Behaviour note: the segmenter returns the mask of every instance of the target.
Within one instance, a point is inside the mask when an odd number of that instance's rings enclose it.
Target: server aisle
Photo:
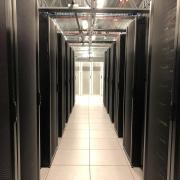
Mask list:
[[[111,180],[118,180],[122,179],[131,180],[142,180],[141,170],[137,168],[133,169],[130,166],[123,150],[122,139],[118,139],[113,126],[107,113],[103,106],[102,97],[92,96],[81,96],[76,99],[76,104],[71,114],[63,136],[59,141],[59,146],[56,154],[54,160],[50,169],[42,169],[41,174],[41,180],[60,180],[58,179],[69,180],[77,179],[80,180],[104,180],[102,179]]]

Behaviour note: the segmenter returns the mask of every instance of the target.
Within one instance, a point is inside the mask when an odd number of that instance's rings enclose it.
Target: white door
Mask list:
[[[102,96],[103,94],[103,69],[104,63],[102,62],[76,62],[75,66],[75,83],[76,95],[80,96],[85,95],[98,95]]]

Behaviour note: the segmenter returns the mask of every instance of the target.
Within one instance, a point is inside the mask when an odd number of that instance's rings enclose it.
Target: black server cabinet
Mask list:
[[[26,180],[39,180],[39,171],[40,169],[39,164],[39,149],[37,112],[37,75],[36,71],[37,57],[37,46],[38,42],[37,37],[37,1],[35,0],[28,1],[24,0],[16,0],[17,25],[17,42],[18,52],[19,82],[19,107],[20,129],[20,143],[21,165],[21,179]]]
[[[73,50],[73,66],[72,64],[73,70],[73,83],[72,81],[73,85],[73,108],[75,104],[75,53]]]
[[[148,73],[149,71],[147,94],[148,95],[147,102],[146,125],[145,157],[144,166],[144,179],[149,180],[161,180],[172,179],[174,178],[170,178],[171,174],[171,161],[172,157],[171,148],[174,126],[176,120],[179,122],[179,119],[176,119],[176,115],[174,112],[176,109],[177,104],[177,100],[174,96],[174,89],[176,92],[176,86],[175,86],[177,77],[175,73],[180,69],[175,65],[176,53],[176,45],[177,39],[175,39],[176,29],[176,22],[180,23],[176,20],[176,16],[177,0],[161,0],[155,1],[152,2],[152,10],[150,26],[151,34],[150,32],[149,55],[149,64]],[[180,59],[177,59],[178,64]],[[180,179],[179,177],[174,179]]]
[[[71,82],[70,71],[71,67],[70,63],[71,55],[71,50],[69,45],[67,42],[67,46],[66,49],[67,47],[66,54],[66,62],[67,60],[66,64],[67,62],[66,66],[66,70],[67,82],[67,97],[66,95],[67,99],[66,102],[67,102],[66,106],[67,110],[67,119],[66,119],[68,123],[69,115],[70,115],[71,103],[71,95],[70,97],[71,93]]]
[[[64,65],[64,69],[65,73],[64,76],[65,90],[65,105],[64,103],[65,107],[65,119],[67,123],[68,121],[68,81],[67,66],[68,66],[67,59],[67,48],[68,50],[67,46],[68,48],[68,44],[69,43],[65,42],[65,58],[64,62],[65,60]]]
[[[11,0],[2,0],[0,3],[0,116],[1,114],[0,123],[0,145],[1,143],[0,152],[0,179],[15,180],[20,178],[20,146],[19,141],[20,143],[19,126],[19,118],[18,111],[19,113],[18,82],[17,76],[18,74],[18,70],[16,44],[16,29],[14,25],[16,24],[16,19],[14,5]]]
[[[58,97],[57,88],[58,85],[57,78],[57,34],[55,26],[52,20],[47,16],[43,14],[40,14],[39,31],[40,38],[39,43],[39,50],[40,72],[40,79],[41,101],[41,155],[41,166],[44,167],[48,167],[50,166],[56,150],[58,143],[58,130],[57,101]]]
[[[73,61],[73,50],[71,47],[71,51],[70,54],[71,52],[70,66],[70,78],[71,92],[71,96],[70,94],[71,100],[71,111],[69,112],[72,112],[74,99],[74,83],[73,85],[74,81],[74,77],[73,70],[74,72]]]
[[[74,72],[75,74],[74,68],[75,70],[74,61],[74,51],[71,47],[71,112],[74,106],[75,98],[75,82],[74,84],[75,80],[74,78],[75,78]]]
[[[104,61],[104,76],[103,89],[103,103],[106,108],[106,83],[107,69],[107,51],[105,52]]]
[[[58,113],[59,125],[58,123],[59,131],[59,137],[61,137],[63,133],[65,127],[66,121],[66,112],[65,114],[66,106],[66,94],[65,77],[66,72],[65,65],[65,60],[66,62],[65,55],[66,51],[65,46],[65,40],[62,34],[58,33],[58,67]]]
[[[174,130],[173,133],[172,149],[171,166],[171,172],[172,172],[170,176],[171,177],[170,180],[173,180],[180,179],[180,130],[179,132],[180,126],[180,120],[179,122],[180,116],[180,69],[180,60],[179,62],[180,54],[180,20],[180,1],[177,1],[177,20],[178,24],[176,25],[176,29],[178,33],[176,35],[177,40],[175,46],[176,44],[176,57],[175,70],[176,74],[175,75],[176,77],[174,81],[174,94],[173,98],[174,104],[174,123],[172,123],[172,126]]]
[[[110,47],[107,51],[107,56],[106,69],[107,67],[106,72],[106,109],[109,114],[109,82],[110,78],[109,80],[110,76]]]
[[[125,55],[126,39],[126,35],[120,35],[120,36],[116,43],[116,67],[115,74],[116,72],[115,79],[115,88],[114,105],[114,123],[115,129],[119,138],[123,136],[123,123],[124,111],[123,107],[124,99],[124,82],[125,64]]]
[[[126,57],[125,68],[126,66],[125,75],[125,87],[124,110],[124,135],[123,144],[126,152],[128,156],[130,162],[132,166],[136,166],[143,167],[143,157],[144,135],[144,127],[145,105],[145,81],[146,71],[147,49],[148,19],[145,17],[139,17],[134,20],[129,26],[127,30],[126,53]]]
[[[115,90],[115,71],[116,55],[116,43],[113,43],[112,47],[111,45],[110,61],[110,66],[109,81],[109,114],[112,122],[114,122],[114,96],[115,92],[114,94]]]

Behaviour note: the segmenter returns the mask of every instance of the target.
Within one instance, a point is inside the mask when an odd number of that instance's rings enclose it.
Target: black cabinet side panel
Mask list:
[[[124,113],[123,109],[124,97],[124,80],[125,62],[125,53],[126,39],[126,35],[121,35],[117,43],[116,44],[116,65],[115,90],[115,98],[114,102],[115,106],[114,111],[115,124],[115,128],[119,137],[122,137],[123,135],[123,121]]]
[[[0,142],[1,146],[0,151],[0,179],[4,179],[13,180],[15,179],[13,169],[13,158],[12,154],[14,153],[13,140],[12,142],[13,137],[11,131],[11,126],[12,122],[10,118],[10,98],[9,77],[9,66],[11,61],[11,57],[8,56],[11,54],[10,37],[12,28],[11,26],[11,16],[7,16],[7,14],[11,14],[12,12],[11,5],[10,1],[5,0],[1,0],[3,1],[0,1],[0,116],[1,114],[0,123]],[[9,27],[5,26],[9,23],[6,22],[8,21],[10,22],[10,26]]]
[[[109,111],[110,117],[112,122],[114,122],[114,101],[115,87],[114,89],[115,85],[114,87],[115,83],[115,71],[116,55],[116,43],[112,43],[114,44],[111,46],[110,63],[110,77],[109,81],[110,79],[109,84]]]
[[[130,156],[131,150],[131,133],[132,115],[132,99],[133,93],[132,95],[133,89],[133,74],[135,54],[134,55],[135,37],[135,21],[133,21],[128,28],[127,32],[127,36],[126,53],[126,70],[125,79],[126,83],[125,88],[125,99],[124,97],[125,102],[125,106],[124,123],[124,138],[123,143],[126,151],[129,156]]]
[[[58,145],[58,127],[57,108],[57,100],[58,96],[57,91],[57,33],[56,28],[52,20],[50,18],[49,23],[49,51],[50,69],[51,84],[50,82],[51,91],[50,89],[51,95],[50,93],[51,99],[51,137],[51,158],[53,158],[56,151],[56,149]]]
[[[48,28],[49,30],[48,22],[48,18],[40,13],[39,20],[39,56],[40,76],[40,81],[41,101],[40,119],[41,139],[41,166],[48,166],[48,165],[50,161],[50,155],[49,157],[50,151],[50,79],[49,56],[48,52],[49,47],[48,42]]]
[[[59,91],[58,101],[59,107],[58,106],[59,122],[59,136],[62,136],[63,131],[65,127],[66,119],[66,81],[66,68],[65,49],[65,41],[62,34],[58,34],[58,71]]]
[[[21,145],[20,143],[21,153],[21,179],[26,180],[39,180],[39,172],[38,161],[39,157],[38,153],[37,128],[37,100],[36,77],[36,47],[37,41],[36,36],[37,29],[36,24],[37,26],[36,19],[36,8],[37,8],[35,0],[28,1],[24,0],[17,0],[17,28],[18,50],[19,72],[19,99],[20,107],[19,105],[20,125],[20,135],[21,133],[20,139]]]
[[[108,49],[107,52],[107,58],[106,63],[107,61],[106,66],[107,66],[106,73],[107,74],[106,77],[106,109],[109,114],[109,80],[110,66],[110,61],[109,63],[110,59],[110,49]]]
[[[106,76],[107,73],[107,69],[106,71],[107,67],[107,51],[105,52],[104,63],[104,74],[103,87],[103,103],[106,108],[106,78],[107,74]]]

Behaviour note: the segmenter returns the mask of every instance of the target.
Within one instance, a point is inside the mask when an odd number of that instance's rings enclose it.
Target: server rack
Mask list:
[[[104,76],[103,89],[103,103],[106,108],[106,78],[107,74],[106,76],[107,70],[107,52],[106,50],[105,54],[104,58],[105,56],[104,61]]]
[[[19,133],[20,129],[19,120],[19,108],[18,85],[18,79],[17,77],[18,73],[17,52],[17,48],[16,33],[17,35],[16,26],[16,13],[15,15],[16,10],[13,1],[7,0],[2,0],[0,3],[0,63],[0,112],[1,116],[0,123],[1,123],[0,128],[0,142],[1,146],[0,151],[0,179],[16,180],[20,178],[20,137]]]
[[[139,17],[134,20],[129,26],[127,30],[126,53],[126,61],[125,80],[125,84],[124,113],[124,135],[123,144],[126,152],[129,158],[131,165],[134,166],[142,167],[143,165],[144,130],[145,102],[145,86],[146,64],[146,52],[147,43],[148,21],[146,17]]]
[[[112,122],[114,122],[114,99],[115,83],[115,66],[116,60],[115,62],[116,58],[116,43],[113,43],[112,47],[111,45],[110,61],[110,65],[109,80],[109,114]]]
[[[180,130],[179,132],[180,126],[180,120],[179,122],[180,114],[180,73],[179,68],[180,70],[180,64],[179,60],[180,56],[180,35],[179,37],[180,31],[180,23],[176,24],[176,31],[177,33],[175,39],[177,38],[177,40],[175,44],[176,52],[175,72],[174,86],[174,94],[173,98],[174,102],[174,123],[172,123],[173,130],[174,130],[172,134],[173,135],[172,139],[172,151],[170,171],[172,173],[168,173],[170,174],[170,178],[168,179],[173,180],[180,179]],[[180,1],[178,0],[177,3],[177,21],[175,22],[179,22],[180,18]]]
[[[66,106],[66,89],[65,82],[66,78],[65,76],[66,72],[65,63],[66,59],[65,55],[66,51],[65,46],[65,40],[62,34],[58,33],[58,67],[58,114],[59,124],[58,122],[59,130],[59,137],[61,137],[63,133],[65,127],[66,119],[66,112],[65,114]]]
[[[107,76],[106,74],[106,109],[109,114],[109,82],[110,78],[109,80],[110,76],[110,49],[108,49],[107,52],[107,59],[106,68],[107,66],[106,72]]]
[[[70,77],[71,75],[70,79],[71,91],[71,96],[70,94],[71,98],[71,111],[69,112],[71,112],[73,108],[74,98],[74,77],[73,70],[74,72],[73,61],[73,50],[71,47],[71,51],[70,54],[71,52],[70,66]]]
[[[21,179],[26,180],[31,180],[29,179],[38,180],[39,178],[39,169],[40,171],[39,162],[39,144],[38,135],[39,129],[38,131],[37,110],[37,75],[36,71],[37,57],[37,12],[37,1],[35,0],[28,1],[24,0],[16,0],[17,25],[17,39],[18,57],[19,77],[18,75],[19,81],[19,107],[20,129],[20,142],[21,164]]]
[[[172,154],[173,150],[172,145],[175,142],[174,137],[176,131],[174,131],[177,127],[179,120],[177,115],[179,112],[179,98],[176,99],[177,96],[179,88],[177,83],[179,78],[178,73],[179,75],[179,60],[176,61],[176,54],[180,54],[175,51],[179,51],[177,47],[177,42],[179,43],[175,37],[176,32],[179,22],[176,18],[176,12],[179,7],[177,9],[177,0],[167,1],[169,0],[162,0],[158,1],[152,1],[152,9],[150,26],[151,34],[150,32],[149,53],[149,63],[148,74],[149,72],[147,87],[147,102],[146,125],[145,157],[144,166],[144,179],[148,180],[171,179],[179,179],[179,175],[174,167],[174,165],[178,167],[178,163],[176,165],[176,160],[178,161],[178,155],[176,158],[175,163]],[[178,144],[176,143],[176,147],[178,150]]]
[[[39,29],[40,33],[39,32],[40,38],[39,42],[40,44],[39,52],[40,56],[39,58],[40,62],[40,77],[41,99],[41,166],[44,167],[48,167],[50,166],[56,150],[58,143],[58,131],[57,108],[57,96],[58,98],[57,89],[57,83],[58,85],[57,78],[57,56],[56,58],[57,52],[56,53],[57,47],[57,33],[54,24],[50,18],[44,14],[40,14],[40,25]]]
[[[73,66],[72,64],[73,70],[73,108],[75,104],[75,53],[73,49]]]
[[[115,129],[119,138],[123,136],[123,123],[124,111],[123,107],[124,97],[124,81],[125,63],[125,53],[126,39],[126,35],[124,34],[122,34],[117,41],[116,46],[116,67],[115,74],[116,72],[115,81],[115,88],[114,105],[114,123]]]
[[[66,59],[67,63],[66,61],[67,64],[66,69],[67,67],[66,71],[67,79],[67,102],[66,100],[67,104],[66,103],[67,110],[67,123],[68,121],[71,110],[71,75],[70,77],[71,66],[70,61],[71,63],[71,50],[69,45],[67,42],[67,52]]]
[[[68,56],[67,54],[68,50],[68,44],[69,43],[65,42],[65,62],[64,66],[65,64],[64,70],[65,68],[65,114],[66,122],[68,122],[68,67],[67,69],[68,65],[68,60],[67,62]]]

